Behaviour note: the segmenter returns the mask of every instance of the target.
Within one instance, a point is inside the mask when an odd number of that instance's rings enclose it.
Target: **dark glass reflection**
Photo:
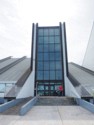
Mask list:
[[[38,31],[38,35],[41,36],[43,36],[43,29],[39,29]]]
[[[62,65],[61,60],[62,62],[61,57],[61,50],[60,35],[60,31],[59,27],[54,28],[50,27],[52,28],[42,28],[38,29],[38,37],[37,52],[37,75],[36,80],[44,80],[42,81],[49,80],[63,80],[62,75]],[[47,90],[48,88],[46,87],[45,89]],[[44,82],[43,84],[45,84]]]

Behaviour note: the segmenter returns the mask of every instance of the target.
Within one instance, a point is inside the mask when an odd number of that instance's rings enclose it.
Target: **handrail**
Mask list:
[[[91,103],[79,98],[74,99],[76,100],[77,104],[86,109],[93,113],[94,113],[94,104]]]
[[[39,95],[37,95],[37,96],[33,98],[24,105],[22,106],[19,113],[21,116],[24,115],[34,106],[38,99]]]

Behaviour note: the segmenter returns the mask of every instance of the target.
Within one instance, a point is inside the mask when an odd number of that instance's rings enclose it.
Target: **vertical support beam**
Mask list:
[[[63,89],[63,94],[65,97],[65,78],[64,73],[65,75],[64,66],[64,56],[63,52],[64,54],[63,50],[64,52],[63,47],[63,37],[62,33],[63,35],[62,31],[63,33],[62,28],[62,23],[61,22],[59,23],[60,29],[60,37],[61,41],[60,39],[61,43],[61,54],[62,60],[62,64],[63,72],[62,70],[63,83],[62,82],[64,90]]]
[[[32,72],[33,68],[33,56],[34,48],[33,50],[34,46],[33,47],[34,43],[34,22],[32,25],[32,35],[31,48],[31,66],[30,67]]]
[[[36,95],[37,91],[36,78],[36,73],[37,69],[36,71],[37,67],[36,68],[37,64],[37,47],[38,43],[37,45],[38,37],[38,22],[36,25],[36,33],[34,34],[36,34],[35,47],[35,78],[34,82],[35,80],[34,91],[34,95]]]
[[[64,29],[64,37],[65,49],[65,55],[66,67],[66,74],[68,77],[68,56],[67,49],[67,45],[66,32],[66,25],[64,21],[63,25]]]
[[[64,83],[64,95],[65,93],[65,87],[66,89],[65,85],[66,87],[65,83],[66,85],[65,81],[65,77],[68,76],[68,63],[67,52],[67,48],[66,35],[66,30],[65,23],[61,24],[63,23],[60,23],[61,35],[62,39],[61,37],[62,44],[61,42],[62,46],[62,54],[63,62],[63,66],[64,72],[63,70],[64,75],[63,73]]]

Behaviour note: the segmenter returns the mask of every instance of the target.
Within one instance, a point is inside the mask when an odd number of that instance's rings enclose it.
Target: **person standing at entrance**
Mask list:
[[[63,86],[60,85],[58,88],[59,94],[59,96],[62,96],[63,90]]]

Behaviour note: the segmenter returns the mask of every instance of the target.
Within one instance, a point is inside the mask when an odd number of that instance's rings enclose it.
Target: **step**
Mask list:
[[[73,99],[75,98],[65,97],[56,97],[58,96],[54,97],[56,96],[52,97],[54,96],[50,97],[52,96],[49,97],[45,96],[41,96],[40,98],[39,96],[37,103],[35,104],[36,106],[41,105],[39,106],[44,105],[45,107],[45,105],[49,106],[54,105],[52,106],[59,105],[77,105],[75,100]]]

